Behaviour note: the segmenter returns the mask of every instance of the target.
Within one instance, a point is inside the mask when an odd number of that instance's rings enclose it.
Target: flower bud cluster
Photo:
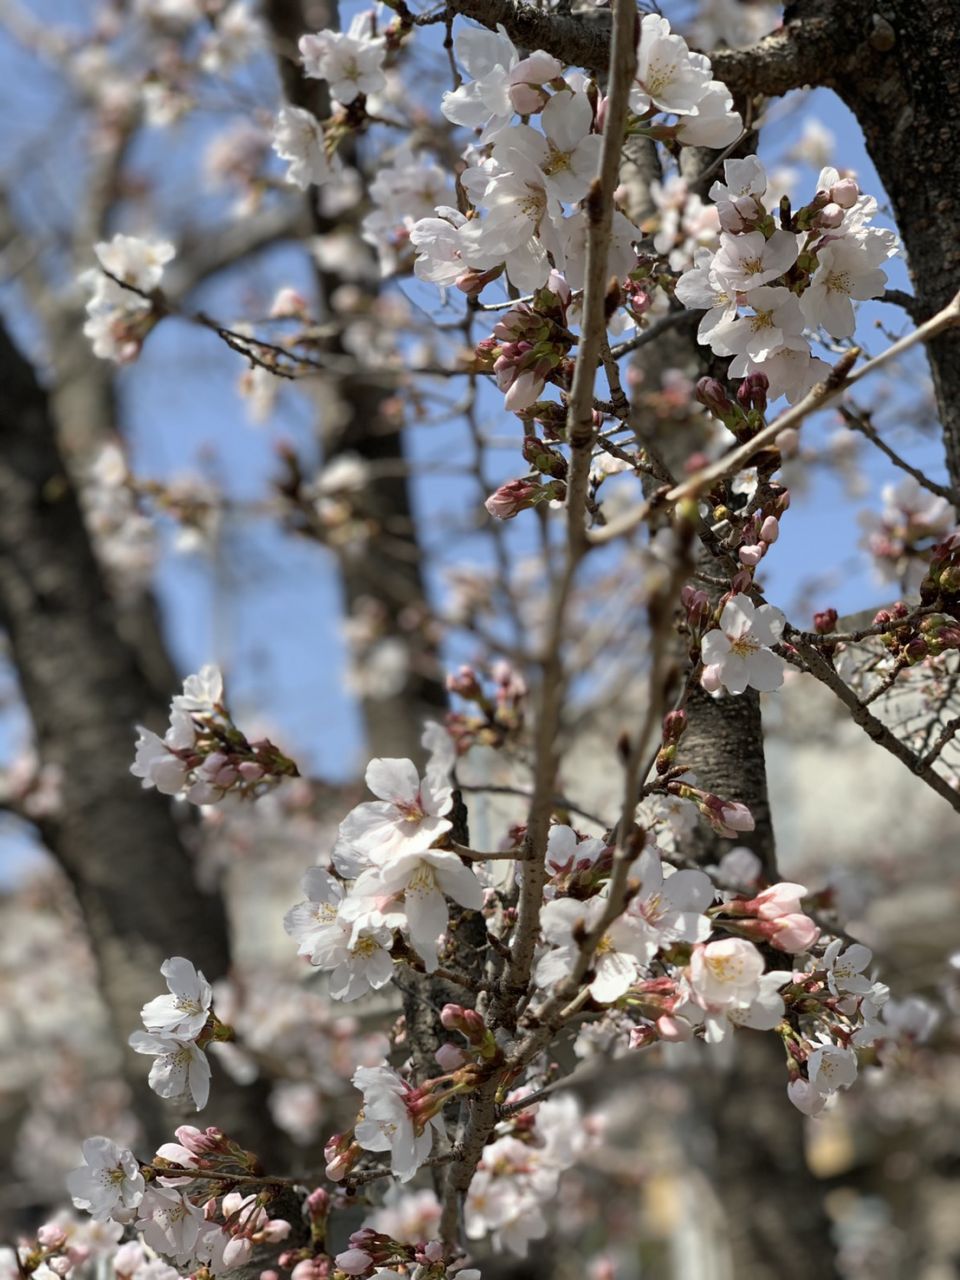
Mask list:
[[[478,344],[476,354],[479,365],[492,371],[499,389],[505,393],[505,406],[509,411],[520,413],[530,408],[539,398],[548,379],[564,361],[575,339],[566,327],[570,290],[564,277],[553,271],[547,286],[536,291],[531,302],[519,302],[495,325],[492,336]]]
[[[528,688],[523,676],[511,663],[503,660],[493,663],[488,680],[494,685],[492,694],[487,693],[476,669],[466,665],[448,676],[446,683],[449,691],[475,708],[472,713],[457,711],[447,712],[445,726],[455,745],[458,756],[464,754],[474,745],[501,747],[522,731],[528,712]]]
[[[223,679],[217,666],[207,665],[184,681],[184,692],[172,700],[170,725],[163,738],[140,725],[132,774],[141,778],[143,787],[155,787],[163,794],[180,797],[199,805],[216,804],[228,795],[244,799],[256,798],[286,778],[299,776],[296,765],[266,738],[250,743],[233,722],[223,702]]]

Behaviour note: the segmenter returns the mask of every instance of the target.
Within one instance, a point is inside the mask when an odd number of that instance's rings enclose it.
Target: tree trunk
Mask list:
[[[40,760],[62,769],[62,802],[57,813],[38,822],[41,836],[73,884],[88,927],[104,994],[121,1044],[140,1023],[140,1006],[163,989],[159,966],[167,956],[185,952],[212,980],[226,974],[230,962],[226,916],[220,897],[201,894],[169,800],[154,792],[143,792],[129,773],[135,724],[145,720],[158,726],[163,712],[137,651],[120,636],[112,602],[105,588],[57,440],[49,398],[4,329],[0,328],[0,614],[34,726]],[[242,1089],[224,1077],[214,1087],[208,1119],[270,1158],[277,1154],[276,1134],[265,1106],[265,1084]],[[135,1083],[148,1142],[167,1140],[176,1119],[145,1086],[150,1059],[125,1049],[126,1072]]]

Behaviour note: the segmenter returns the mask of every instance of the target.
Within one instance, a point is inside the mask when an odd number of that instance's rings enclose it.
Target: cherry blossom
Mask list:
[[[97,1221],[129,1222],[144,1196],[145,1182],[136,1159],[130,1151],[119,1146],[103,1135],[87,1138],[82,1144],[83,1165],[67,1174],[66,1185],[76,1207],[85,1210]]]
[[[500,136],[498,146],[509,146],[525,156],[543,172],[548,192],[565,202],[576,202],[583,198],[598,169],[602,138],[591,131],[593,124],[593,108],[584,93],[570,91],[555,94],[542,111],[540,121],[543,134],[526,125],[518,125]]]
[[[367,786],[380,799],[356,806],[340,825],[340,835],[347,843],[381,866],[392,857],[424,851],[451,828],[451,821],[444,816],[452,807],[452,794],[449,784],[428,773],[423,780],[410,760],[382,758],[371,761],[366,770],[365,779]]]
[[[311,185],[319,186],[329,180],[333,171],[327,155],[323,126],[308,110],[285,104],[279,111],[272,136],[273,149],[280,158],[288,162],[286,180],[304,191]]]
[[[355,924],[350,946],[355,946],[361,930],[402,926],[429,973],[437,967],[439,939],[448,926],[449,911],[445,895],[469,910],[479,910],[483,903],[483,888],[472,870],[463,864],[456,854],[428,848],[421,851],[411,850],[390,854],[381,861],[379,855],[373,856],[377,865],[362,874],[354,884],[348,899],[341,908],[341,918]]]
[[[853,300],[863,300],[880,296],[886,287],[887,275],[878,265],[890,256],[888,246],[881,241],[870,239],[862,240],[845,238],[829,241],[818,251],[816,271],[800,302],[804,317],[812,327],[821,326],[835,338],[849,337],[855,332],[856,322]]]
[[[306,77],[328,80],[331,95],[343,104],[350,104],[361,94],[368,95],[378,92],[386,83],[383,67],[386,51],[382,40],[370,38],[370,15],[362,12],[354,18],[347,33],[328,30],[302,36],[298,44]]]
[[[391,1068],[385,1064],[377,1067],[359,1067],[353,1077],[353,1083],[363,1094],[363,1117],[356,1126],[356,1140],[364,1149],[377,1152],[389,1151],[392,1171],[402,1183],[410,1180],[430,1154],[435,1134],[443,1132],[442,1118],[435,1114],[424,1121],[416,1112],[416,1094],[406,1082]]]
[[[174,1189],[151,1186],[144,1195],[136,1224],[146,1244],[159,1253],[173,1258],[180,1268],[194,1261],[199,1238],[206,1224],[202,1210],[184,1195]]]
[[[143,1007],[142,1016],[144,1024],[148,1031],[184,1040],[195,1039],[206,1025],[212,1001],[212,987],[190,961],[182,957],[174,957],[164,961],[160,970],[167,982],[170,994],[156,997]]]
[[[385,985],[393,977],[393,964],[389,951],[392,944],[392,935],[389,929],[381,927],[355,931],[351,923],[341,918],[339,909],[344,899],[344,888],[321,867],[313,867],[306,874],[302,885],[308,900],[291,908],[284,918],[284,930],[298,941],[298,954],[308,956],[314,966],[331,971],[330,992],[333,998],[350,1001]]]
[[[704,635],[701,647],[701,656],[704,666],[701,682],[708,691],[714,692],[723,687],[731,694],[741,693],[749,687],[766,693],[781,687],[786,665],[785,660],[773,652],[771,646],[779,642],[785,619],[781,612],[772,605],[755,606],[746,595],[739,593],[726,602],[720,618],[720,626]]]
[[[580,949],[577,941],[578,929],[592,930],[605,912],[608,905],[603,898],[597,897],[584,902],[569,898],[555,899],[545,904],[541,912],[541,931],[550,948],[540,957],[534,977],[540,987],[550,987],[563,981],[572,972]],[[610,926],[597,945],[592,966],[595,976],[589,985],[590,994],[600,1003],[610,1003],[625,993],[636,979],[649,955],[649,947],[643,927],[631,918],[622,917]]]
[[[631,93],[630,102],[633,110],[642,115],[652,106],[676,114],[688,114],[694,111],[706,92],[711,80],[710,60],[703,55],[691,52],[681,36],[672,33],[668,19],[652,13],[644,16],[641,22],[636,79],[637,85]]]
[[[136,1052],[154,1056],[155,1060],[150,1069],[148,1079],[150,1086],[160,1097],[173,1100],[192,1099],[197,1112],[205,1106],[209,1097],[210,1069],[206,1056],[195,1042],[179,1040],[172,1036],[163,1036],[136,1030],[129,1038],[128,1043]]]
[[[826,948],[821,965],[827,970],[829,988],[835,996],[844,993],[864,993],[870,990],[871,980],[862,973],[872,962],[872,951],[867,947],[858,943],[852,943],[845,947],[843,939],[836,939]]]
[[[662,862],[658,853],[647,847],[637,863],[637,876],[641,885],[630,902],[625,919],[638,925],[648,940],[644,959],[648,961],[661,949],[679,941],[691,943],[704,942],[710,935],[712,924],[703,913],[714,901],[715,890],[709,877],[703,872],[695,870],[675,870],[665,876]]]

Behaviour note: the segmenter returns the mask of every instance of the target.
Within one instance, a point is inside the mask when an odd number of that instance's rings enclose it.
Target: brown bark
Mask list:
[[[159,966],[167,956],[185,953],[213,980],[230,969],[227,924],[221,899],[201,893],[169,801],[153,792],[143,792],[129,773],[135,724],[146,719],[158,725],[165,712],[134,648],[119,635],[115,607],[105,588],[57,440],[50,401],[27,361],[0,327],[0,614],[34,726],[40,759],[62,769],[62,804],[57,814],[38,823],[41,836],[71,880],[87,922],[107,1004],[121,1044],[139,1024],[142,1004],[163,989]],[[209,1119],[270,1157],[277,1154],[275,1134],[265,1107],[265,1086],[242,1089],[221,1077],[214,1086]],[[139,1109],[149,1141],[164,1141],[177,1120],[145,1087],[150,1060],[126,1050],[126,1071],[137,1087]]]

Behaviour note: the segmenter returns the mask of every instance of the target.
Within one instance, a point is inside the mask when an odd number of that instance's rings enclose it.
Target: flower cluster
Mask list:
[[[232,1190],[219,1197],[211,1188],[238,1176],[248,1176],[256,1167],[256,1159],[213,1127],[203,1131],[185,1124],[176,1130],[177,1142],[163,1143],[147,1168],[148,1182],[133,1153],[100,1136],[85,1140],[82,1149],[84,1163],[66,1179],[75,1206],[90,1213],[97,1221],[136,1228],[139,1238],[121,1246],[131,1255],[115,1262],[116,1275],[143,1274],[142,1280],[173,1280],[178,1274],[201,1267],[214,1276],[246,1264],[256,1244],[283,1242],[291,1232],[291,1223],[284,1218],[270,1218],[260,1197]],[[174,1261],[177,1270],[155,1261],[158,1257]]]
[[[377,758],[366,770],[366,783],[378,800],[359,804],[341,821],[330,872],[318,866],[309,871],[303,885],[309,899],[293,908],[285,917],[285,927],[314,965],[333,971],[331,993],[350,1000],[389,981],[393,967],[389,954],[396,929],[402,932],[428,972],[438,968],[438,949],[448,922],[447,896],[468,910],[479,910],[483,904],[483,887],[472,870],[449,848],[436,847],[449,838],[453,800],[450,776],[454,755],[453,741],[439,725],[427,730],[427,739],[435,748],[423,778],[410,760]]]
[[[153,295],[159,288],[165,267],[175,256],[174,245],[163,241],[152,241],[117,233],[110,242],[100,242],[94,248],[100,266],[83,272],[79,283],[91,293],[86,306],[87,318],[83,333],[90,339],[95,356],[121,363],[129,363],[138,356],[145,338],[158,321],[160,313]]]
[[[299,776],[295,765],[266,738],[251,743],[234,724],[223,702],[223,678],[217,666],[205,665],[198,674],[185,678],[183,692],[172,699],[170,725],[163,738],[140,725],[135,760],[130,772],[142,779],[143,787],[154,787],[165,795],[184,797],[196,805],[214,805],[228,796],[254,799],[284,779]]]
[[[210,1068],[203,1048],[213,1039],[229,1039],[230,1031],[221,1024],[212,1011],[213,990],[202,974],[184,957],[174,957],[163,962],[160,970],[167,982],[169,994],[157,997],[143,1007],[141,1016],[146,1030],[132,1032],[128,1042],[136,1052],[155,1057],[148,1076],[150,1086],[161,1098],[180,1101],[191,1099],[198,1112],[205,1106],[209,1096]]]
[[[869,225],[877,210],[876,199],[862,194],[853,178],[841,178],[836,168],[822,169],[813,200],[793,213],[786,198],[778,205],[779,223],[767,207],[767,174],[757,156],[724,162],[724,182],[715,181],[709,192],[717,207],[721,229],[718,251],[700,250],[694,266],[677,279],[676,296],[685,306],[706,310],[698,331],[699,340],[720,356],[733,357],[728,373],[735,378],[763,372],[773,399],[784,395],[793,404],[827,375],[828,365],[812,355],[805,328],[822,329],[835,339],[851,337],[855,328],[853,301],[880,296],[887,280],[881,264],[898,249],[894,233]]]
[[[516,289],[526,292],[543,287],[553,269],[561,273],[572,289],[582,288],[587,224],[582,202],[598,169],[605,103],[594,84],[577,71],[565,74],[557,59],[539,49],[523,60],[501,26],[496,33],[471,28],[460,32],[455,41],[456,57],[472,79],[444,96],[441,110],[450,121],[480,131],[480,150],[473,152],[461,182],[476,215],[468,219],[459,211],[445,206],[415,224],[409,236],[418,252],[415,269],[419,278],[474,293],[503,270]],[[690,51],[664,18],[650,14],[640,24],[637,79],[630,97],[635,132],[685,145],[725,146],[737,137],[742,126],[726,87],[712,79],[709,58]],[[641,233],[621,211],[614,210],[606,275],[626,279],[637,261],[634,245]],[[676,116],[674,124],[663,121],[663,115]]]

